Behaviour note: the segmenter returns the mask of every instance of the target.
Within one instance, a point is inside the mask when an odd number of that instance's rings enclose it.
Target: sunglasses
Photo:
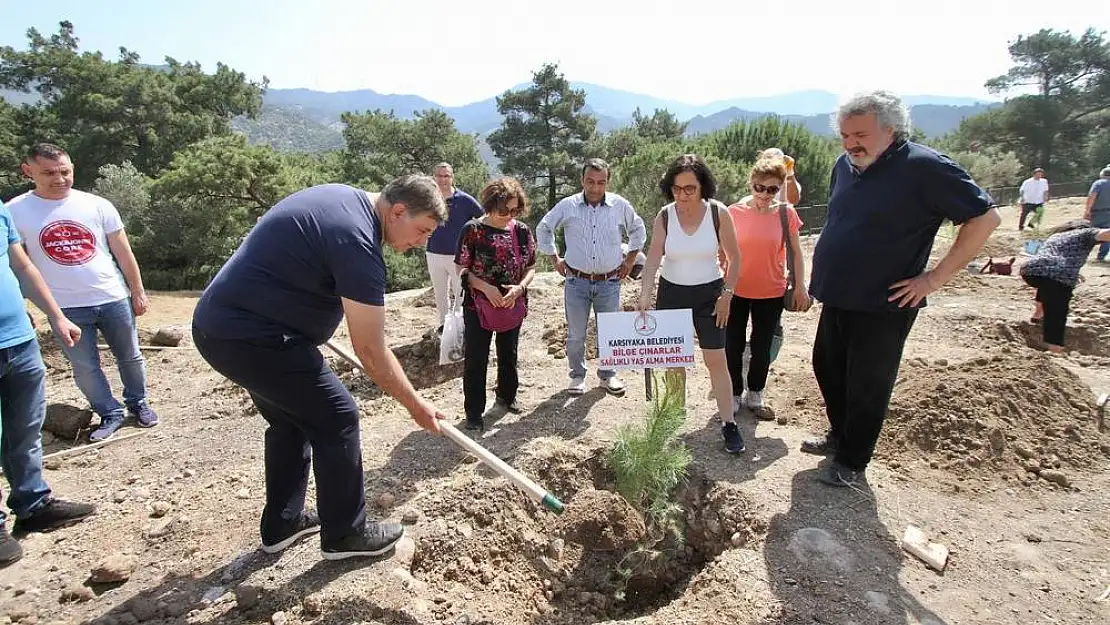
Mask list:
[[[764,185],[757,183],[752,183],[751,187],[754,192],[759,193],[777,194],[782,187],[778,185]]]

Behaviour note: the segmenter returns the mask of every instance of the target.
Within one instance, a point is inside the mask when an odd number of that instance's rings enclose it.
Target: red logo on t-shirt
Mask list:
[[[63,220],[53,222],[45,226],[40,232],[39,239],[40,245],[46,254],[55,262],[62,265],[73,266],[85,264],[95,256],[97,251],[95,235],[86,226],[73,221]]]

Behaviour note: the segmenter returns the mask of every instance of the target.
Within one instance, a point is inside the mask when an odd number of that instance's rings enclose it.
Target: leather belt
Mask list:
[[[607,273],[588,273],[577,270],[567,265],[566,268],[567,273],[576,277],[592,281],[605,281],[619,277],[621,268],[619,266],[615,269]]]

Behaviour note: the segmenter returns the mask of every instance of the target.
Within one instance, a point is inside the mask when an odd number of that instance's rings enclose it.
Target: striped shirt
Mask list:
[[[616,269],[623,260],[622,244],[627,237],[627,252],[642,250],[646,238],[646,229],[643,221],[626,199],[615,193],[606,193],[599,205],[588,205],[583,192],[561,199],[542,219],[536,229],[539,252],[548,255],[558,255],[555,234],[560,228],[564,229],[566,248],[563,257],[568,266],[579,271],[589,273],[607,273]]]

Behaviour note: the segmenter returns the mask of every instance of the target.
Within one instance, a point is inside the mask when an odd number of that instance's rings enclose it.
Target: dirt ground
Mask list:
[[[779,422],[739,418],[748,449],[737,458],[724,454],[704,369],[690,375],[684,441],[695,457],[689,478],[676,495],[685,512],[686,540],[655,557],[636,549],[644,527],[615,497],[604,457],[619,425],[641,418],[645,408],[642,374],[627,373],[628,394],[618,399],[594,388],[578,399],[565,396],[566,360],[550,338],[561,329],[562,297],[557,275],[539,278],[520,345],[523,415],[491,413],[482,444],[553,491],[570,506],[563,518],[546,512],[446,441],[418,431],[401,408],[348,367],[336,364],[364,411],[362,438],[370,514],[407,523],[409,537],[393,556],[370,562],[323,562],[314,537],[274,557],[257,552],[258,515],[263,502],[262,459],[263,424],[243,391],[219,377],[190,348],[146,351],[152,403],[163,418],[159,427],[96,450],[48,461],[46,477],[58,496],[97,503],[99,514],[76,526],[23,539],[25,558],[0,572],[0,623],[200,624],[225,623],[588,625],[592,623],[893,624],[1110,623],[1110,554],[1110,433],[1100,433],[1095,397],[1110,389],[1110,264],[1086,266],[1069,325],[1070,353],[1053,357],[1037,349],[1037,329],[1029,325],[1032,295],[1018,277],[961,275],[931,300],[910,336],[892,407],[865,489],[828,489],[815,481],[819,459],[798,452],[800,441],[823,428],[822,404],[808,360],[819,311],[785,316],[786,341],[766,391]],[[459,370],[431,365],[433,308],[422,291],[391,295],[388,329],[423,393],[447,412],[461,409]],[[51,410],[77,412],[86,408],[57,349],[44,342]],[[162,326],[187,327],[195,293],[156,294],[141,324],[146,337]],[[899,548],[902,534],[910,523],[952,551],[946,570],[938,574]],[[1023,236],[1014,230],[1017,213],[1010,207],[988,250],[997,257],[1019,256]],[[1050,203],[1046,219],[1051,225],[1081,214],[1078,199]],[[46,445],[48,454],[86,443],[85,433]],[[108,572],[118,581],[98,584]]]

